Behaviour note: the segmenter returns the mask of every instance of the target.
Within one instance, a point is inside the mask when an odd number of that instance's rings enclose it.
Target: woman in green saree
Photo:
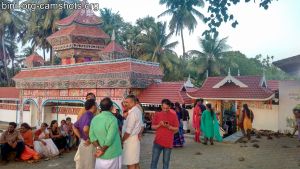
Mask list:
[[[215,144],[213,143],[214,137],[217,141],[221,142],[222,141],[222,137],[220,135],[219,129],[219,125],[218,121],[216,117],[216,114],[212,108],[211,104],[206,104],[207,110],[206,110],[202,113],[201,124],[201,129],[204,136],[204,142],[203,144],[207,145],[208,139],[210,140],[211,145]]]

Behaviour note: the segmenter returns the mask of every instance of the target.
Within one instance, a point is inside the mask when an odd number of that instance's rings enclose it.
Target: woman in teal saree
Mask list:
[[[201,124],[201,128],[204,138],[204,142],[203,144],[207,145],[208,139],[210,140],[211,145],[215,144],[213,143],[214,137],[217,141],[221,142],[222,141],[222,137],[220,135],[219,128],[219,124],[217,119],[216,114],[212,108],[211,104],[208,104],[206,105],[207,109],[202,113]]]

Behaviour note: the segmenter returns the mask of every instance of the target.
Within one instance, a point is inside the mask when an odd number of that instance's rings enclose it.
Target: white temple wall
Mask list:
[[[278,131],[278,114],[279,106],[277,105],[272,105],[272,109],[265,109],[251,108],[254,114],[253,128],[254,128],[258,130],[265,130]]]
[[[12,110],[0,109],[0,121],[3,122],[16,122],[16,110]],[[23,122],[25,122],[29,124],[31,124],[31,116],[30,118],[31,114],[30,111],[23,111]],[[18,117],[20,112],[18,110]]]
[[[279,130],[283,131],[281,132],[287,131],[292,131],[291,124],[287,123],[289,118],[291,122],[294,118],[293,111],[292,111],[294,107],[298,104],[300,104],[300,82],[298,81],[280,81],[279,90],[279,105],[280,103],[279,110],[279,117],[278,121],[279,125]]]

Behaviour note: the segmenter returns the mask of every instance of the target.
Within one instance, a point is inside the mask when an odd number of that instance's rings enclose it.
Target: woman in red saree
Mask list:
[[[201,141],[200,140],[200,136],[201,132],[200,131],[200,116],[201,110],[197,103],[197,101],[194,106],[193,115],[193,126],[195,130],[195,135],[194,139],[196,143],[197,142],[200,143]]]

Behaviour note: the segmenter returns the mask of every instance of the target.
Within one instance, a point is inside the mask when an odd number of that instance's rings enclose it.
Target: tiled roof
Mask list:
[[[73,25],[63,28],[49,36],[47,39],[51,39],[57,37],[65,35],[72,35],[81,36],[97,38],[109,39],[110,38],[101,28],[95,27],[93,25],[93,27],[77,25]]]
[[[14,99],[18,99],[19,97],[19,90],[14,87],[0,87],[0,98]]]
[[[269,99],[273,94],[274,93],[270,89],[261,87],[260,85],[262,78],[261,76],[236,76],[238,77],[234,77],[248,86],[249,87],[240,87],[232,83],[228,83],[224,85],[219,88],[214,88],[212,87],[225,78],[226,77],[208,77],[205,81],[200,89],[194,92],[190,92],[187,94],[193,98],[214,99],[233,99],[240,100],[238,99],[245,100],[243,99],[254,100],[260,100]]]
[[[127,51],[120,45],[114,41],[111,41],[102,51],[102,52],[107,53],[117,52],[120,53],[127,53]]]
[[[279,81],[277,80],[268,80],[267,83],[268,88],[272,90],[273,91],[279,90]]]
[[[113,61],[101,62],[93,62],[85,63],[70,65],[63,65],[52,67],[42,67],[34,69],[22,69],[18,74],[14,76],[13,80],[29,78],[28,79],[34,78],[57,77],[64,77],[76,75],[97,74],[117,73],[128,72],[132,72],[144,74],[157,75],[163,75],[163,74],[158,64],[147,64],[141,61],[136,61],[132,59],[125,59],[117,61],[118,60]]]
[[[192,99],[187,96],[186,92],[182,90],[183,88],[184,82],[162,82],[160,83],[155,83],[149,86],[149,87],[142,91],[139,97],[140,102],[144,104],[161,104],[162,99],[168,99],[175,103],[175,102],[190,104],[192,103]]]
[[[39,55],[36,53],[31,54],[30,56],[26,57],[25,62],[29,63],[32,62],[37,62],[44,63],[45,62],[43,58]]]
[[[98,25],[102,23],[102,21],[100,17],[96,16],[92,10],[90,9],[83,9],[82,7],[82,9],[74,11],[71,15],[56,22],[57,25],[61,26],[65,26],[69,25],[73,23],[77,23],[87,25]]]

